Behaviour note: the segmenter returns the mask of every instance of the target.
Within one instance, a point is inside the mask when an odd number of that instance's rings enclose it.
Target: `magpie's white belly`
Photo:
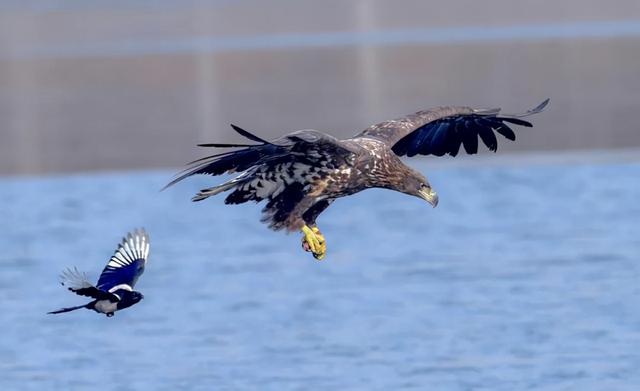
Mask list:
[[[115,312],[117,309],[117,303],[110,302],[109,300],[100,300],[96,302],[95,306],[95,310],[101,313],[106,313]]]

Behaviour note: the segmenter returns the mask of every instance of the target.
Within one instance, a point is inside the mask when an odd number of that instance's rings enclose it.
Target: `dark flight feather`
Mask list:
[[[489,150],[495,152],[499,146],[494,131],[510,140],[515,140],[515,133],[506,123],[527,127],[532,127],[531,122],[520,119],[540,112],[548,105],[548,99],[532,109],[520,114],[499,114],[500,109],[474,109],[466,107],[443,107],[419,112],[399,119],[383,122],[372,126],[355,137],[368,137],[375,138],[386,143],[399,156],[405,155],[410,157],[419,154],[441,156],[446,154],[457,156],[461,143],[468,154],[474,154],[478,152],[478,136]]]
[[[516,137],[516,136],[512,129],[503,123],[501,124],[496,125],[495,130],[500,134],[506,138],[512,141],[515,141]]]
[[[465,119],[464,124],[465,133],[462,135],[463,141],[463,146],[465,150],[468,154],[473,154],[477,153],[478,145],[477,134],[471,126],[471,121],[466,121]]]
[[[522,120],[517,118],[501,117],[500,120],[522,126],[527,127],[532,127],[532,125],[530,122]]]
[[[483,143],[487,146],[489,150],[495,152],[497,149],[497,140],[495,135],[489,123],[485,122],[480,118],[475,120],[476,128],[481,139]]]
[[[266,144],[270,144],[270,142],[259,137],[233,124],[229,124],[236,132],[245,137],[251,140],[261,143]]]

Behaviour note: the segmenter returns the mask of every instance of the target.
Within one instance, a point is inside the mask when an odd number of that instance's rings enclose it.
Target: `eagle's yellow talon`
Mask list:
[[[320,231],[317,227],[310,228],[306,225],[302,227],[302,231],[304,235],[302,240],[304,249],[311,252],[316,259],[320,260],[324,258],[326,254],[326,242],[323,236]]]
[[[318,241],[319,246],[318,248],[318,252],[313,254],[316,259],[320,260],[324,258],[326,254],[326,241],[324,237],[321,233],[318,227],[312,227],[312,231],[316,234],[316,237]]]

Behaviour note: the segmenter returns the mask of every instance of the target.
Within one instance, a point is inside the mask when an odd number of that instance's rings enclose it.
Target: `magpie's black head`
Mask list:
[[[135,291],[119,291],[118,295],[121,295],[121,299],[117,305],[118,310],[124,309],[129,307],[141,301],[144,297],[142,293]]]
[[[137,303],[143,299],[144,297],[145,296],[141,293],[136,291],[132,291],[131,294],[131,300],[133,304]]]

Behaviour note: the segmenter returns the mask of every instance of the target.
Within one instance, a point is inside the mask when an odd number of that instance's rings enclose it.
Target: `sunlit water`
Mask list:
[[[9,390],[363,390],[640,390],[640,163],[546,166],[429,168],[428,162],[411,162],[428,174],[441,199],[435,210],[420,200],[389,191],[371,190],[335,203],[318,221],[330,245],[326,261],[317,262],[301,250],[298,236],[272,232],[258,222],[260,206],[224,206],[221,197],[195,204],[188,199],[198,189],[216,179],[195,178],[159,194],[158,190],[171,176],[163,172],[0,180],[0,327],[0,390]],[[47,311],[87,301],[66,291],[57,282],[57,274],[67,266],[77,266],[96,278],[124,232],[139,225],[148,228],[152,243],[150,262],[137,288],[145,294],[145,301],[110,318],[85,310],[59,315],[45,315]]]

